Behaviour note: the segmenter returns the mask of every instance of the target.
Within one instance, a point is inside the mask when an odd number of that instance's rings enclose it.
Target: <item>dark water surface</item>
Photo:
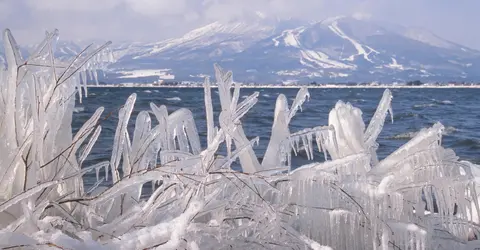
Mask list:
[[[454,150],[461,159],[480,164],[480,130],[477,126],[480,122],[480,89],[392,89],[394,99],[392,103],[394,118],[393,125],[388,119],[378,140],[380,144],[378,154],[381,159],[389,154],[412,137],[415,132],[436,122],[441,122],[446,128],[446,134],[443,140],[443,145]],[[198,130],[201,136],[202,148],[205,148],[206,130],[204,107],[203,89],[191,88],[88,88],[89,97],[83,99],[83,103],[78,104],[74,115],[73,128],[75,133],[86,120],[88,120],[98,107],[105,106],[104,117],[111,112],[111,117],[102,122],[103,129],[99,139],[92,151],[87,164],[110,159],[114,134],[118,120],[118,110],[125,102],[130,93],[137,93],[137,99],[130,123],[130,132],[132,136],[136,115],[143,110],[149,110],[149,103],[154,102],[157,106],[166,105],[169,113],[181,108],[189,108],[194,115]],[[303,112],[298,112],[290,124],[291,133],[305,128],[328,124],[328,114],[338,100],[349,102],[363,111],[363,116],[366,126],[383,94],[384,89],[310,89],[311,99],[303,105]],[[262,157],[268,143],[273,119],[275,101],[279,93],[285,94],[291,103],[295,97],[298,89],[241,89],[241,96],[247,96],[256,91],[260,92],[259,101],[255,106],[243,119],[243,124],[246,135],[250,138],[260,136],[260,144],[254,148],[258,157]],[[217,119],[220,106],[217,90],[213,88],[212,93],[215,115]],[[294,165],[306,163],[306,157],[301,154],[294,159]],[[323,160],[317,156],[316,160]],[[152,121],[156,120],[152,115]]]

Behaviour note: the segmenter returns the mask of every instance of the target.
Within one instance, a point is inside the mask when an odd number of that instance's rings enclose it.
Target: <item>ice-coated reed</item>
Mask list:
[[[110,161],[85,166],[86,160],[101,132],[103,117],[104,108],[100,107],[75,135],[71,126],[75,99],[87,94],[86,83],[97,79],[97,70],[113,59],[105,49],[108,43],[97,48],[89,46],[76,57],[66,62],[56,59],[53,54],[59,31],[47,32],[45,39],[27,59],[23,58],[10,31],[3,32],[7,66],[0,71],[0,223],[0,247],[10,249],[342,249],[474,249],[480,245],[476,239],[479,234],[479,205],[475,178],[480,171],[479,166],[458,159],[453,150],[442,148],[441,141],[444,127],[438,123],[422,130],[412,139],[383,160],[376,158],[377,140],[391,107],[392,93],[386,90],[373,117],[366,126],[361,110],[340,100],[328,115],[328,124],[291,132],[289,124],[310,96],[307,88],[300,88],[292,105],[282,93],[276,100],[270,142],[260,142],[257,136],[244,134],[242,119],[259,99],[258,91],[240,102],[240,85],[233,82],[232,73],[214,65],[216,83],[205,80],[204,90],[207,127],[207,145],[201,145],[193,114],[186,108],[171,113],[160,103],[150,103],[151,110],[142,111],[130,121],[137,96],[133,93],[119,111]],[[302,166],[291,166],[291,154],[304,150],[312,163]],[[211,84],[217,84],[221,107],[220,115],[214,118]],[[83,176],[89,172],[95,172],[96,184],[84,188]],[[269,143],[265,155],[259,158],[253,149],[259,143]],[[141,192],[146,183],[151,183],[153,190],[147,194]],[[314,160],[314,149],[323,152],[324,158]],[[237,172],[230,165],[239,160],[242,170]],[[127,128],[130,122],[136,123],[132,136]],[[224,146],[228,149],[224,156],[218,149]]]

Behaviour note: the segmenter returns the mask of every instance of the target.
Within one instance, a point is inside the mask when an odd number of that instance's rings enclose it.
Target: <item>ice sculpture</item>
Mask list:
[[[4,39],[8,68],[0,70],[0,137],[4,143],[0,145],[0,248],[36,249],[266,249],[479,249],[479,204],[476,189],[479,184],[479,166],[458,159],[454,152],[441,146],[443,126],[438,123],[422,130],[411,140],[380,162],[376,155],[378,136],[391,109],[392,93],[386,90],[371,121],[366,127],[359,109],[340,100],[330,112],[328,124],[290,133],[289,124],[309,96],[307,88],[300,88],[296,98],[290,106],[284,95],[278,96],[273,117],[272,135],[261,165],[253,148],[259,142],[257,137],[249,141],[242,128],[242,119],[259,99],[257,92],[240,102],[240,84],[233,83],[232,74],[214,65],[221,104],[220,117],[213,116],[210,80],[206,78],[204,87],[207,128],[207,144],[202,148],[193,115],[189,110],[183,108],[169,114],[166,107],[151,103],[149,111],[142,111],[137,115],[133,135],[127,129],[137,96],[133,93],[120,110],[110,161],[85,166],[86,160],[101,131],[103,107],[99,108],[74,136],[71,125],[75,97],[86,93],[86,80],[95,80],[95,67],[103,67],[111,58],[101,45],[97,50],[91,46],[69,62],[58,61],[52,54],[59,31],[47,33],[45,39],[28,59],[24,60],[10,31],[5,30]],[[293,169],[290,162],[291,154],[304,149],[312,163]],[[93,186],[83,187],[83,175],[94,171],[97,181]],[[314,143],[326,159],[313,159]],[[231,166],[239,158],[243,171],[235,171]],[[225,143],[227,155],[219,155],[218,148]],[[145,193],[143,186],[149,182],[152,187],[151,193]],[[104,181],[112,179],[112,185],[106,185]]]

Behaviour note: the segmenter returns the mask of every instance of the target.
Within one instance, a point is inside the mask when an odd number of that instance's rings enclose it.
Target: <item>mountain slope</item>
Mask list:
[[[325,82],[370,81],[378,81],[387,82],[417,80],[456,81],[480,81],[480,52],[443,39],[430,32],[417,28],[403,27],[395,24],[381,23],[368,19],[340,16],[314,22],[305,22],[297,20],[271,20],[258,15],[246,20],[237,20],[226,23],[216,22],[191,31],[181,37],[153,43],[131,43],[113,44],[112,49],[117,59],[116,63],[109,66],[107,81],[112,83],[129,82],[153,82],[162,79],[168,79],[200,81],[206,75],[213,75],[213,63],[219,63],[235,73],[235,80],[262,83],[290,82],[294,81],[306,83],[313,81]],[[58,47],[60,56],[67,56],[80,49],[72,43],[61,43]]]
[[[233,22],[224,24],[216,22],[188,33],[183,37],[152,44],[146,44],[125,50],[118,50],[119,60],[110,69],[131,70],[165,68],[179,80],[200,80],[199,76],[212,73],[212,64],[217,62],[234,71],[236,81],[253,81],[271,83],[285,81],[335,81],[339,82],[350,81],[404,81],[416,79],[441,80],[480,80],[480,52],[462,46],[442,39],[427,31],[416,28],[409,28],[393,25],[383,25],[374,21],[342,16],[311,23],[303,23],[296,21],[245,23],[247,22]]]

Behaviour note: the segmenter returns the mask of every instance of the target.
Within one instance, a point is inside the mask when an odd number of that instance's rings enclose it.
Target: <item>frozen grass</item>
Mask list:
[[[89,47],[71,62],[60,62],[52,56],[58,32],[47,33],[45,39],[28,59],[23,59],[10,32],[6,29],[4,37],[8,68],[0,71],[0,137],[4,143],[0,144],[0,247],[10,249],[242,249],[471,249],[480,246],[476,238],[479,231],[477,187],[478,166],[458,160],[453,151],[441,146],[443,126],[439,124],[422,130],[411,140],[382,161],[376,158],[377,138],[391,109],[392,94],[386,90],[370,123],[365,126],[360,109],[339,101],[329,115],[329,124],[299,131],[289,131],[289,124],[309,96],[307,88],[301,88],[291,105],[284,95],[279,95],[276,102],[272,135],[261,163],[252,149],[259,139],[248,140],[242,128],[242,118],[257,102],[258,92],[240,101],[240,85],[233,85],[232,74],[215,65],[216,78],[222,111],[214,122],[209,78],[205,82],[205,106],[208,134],[206,147],[202,147],[192,114],[188,109],[180,109],[168,115],[166,107],[151,103],[151,111],[143,111],[137,116],[132,137],[126,129],[137,97],[133,93],[120,110],[110,161],[88,166],[83,164],[101,131],[103,108],[99,108],[74,136],[71,125],[76,97],[86,93],[87,72],[93,72],[89,78],[95,79],[95,70],[110,59],[102,48]],[[292,170],[290,163],[291,154],[304,149],[313,163]],[[84,187],[82,177],[89,171],[96,171],[97,183],[87,191]],[[147,183],[153,183],[152,194],[143,199],[142,188]],[[320,162],[314,162],[313,150],[321,150],[326,158]],[[233,171],[231,163],[240,160],[242,171]],[[227,155],[219,155],[217,149],[225,143]],[[108,187],[102,185],[108,178],[114,183]]]

